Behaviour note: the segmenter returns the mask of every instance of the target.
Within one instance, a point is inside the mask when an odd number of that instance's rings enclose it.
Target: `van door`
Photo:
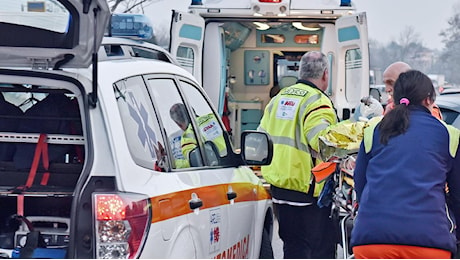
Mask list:
[[[171,54],[175,57],[179,65],[194,75],[201,85],[202,83],[202,53],[204,30],[204,19],[197,15],[190,14],[183,12],[172,10],[171,28],[170,34],[171,36],[169,50]]]
[[[337,52],[338,56],[337,62],[338,68],[338,76],[339,82],[333,87],[337,88],[341,86],[345,86],[345,93],[336,99],[337,104],[348,104],[348,108],[344,106],[338,106],[338,114],[341,119],[348,119],[353,111],[350,111],[359,104],[361,98],[369,95],[369,59],[368,36],[366,12],[342,17],[337,20],[336,25],[338,44],[338,48]],[[335,89],[333,93],[339,93]]]
[[[224,31],[220,24],[210,24],[206,29],[206,34],[204,33],[205,27],[203,18],[198,15],[180,12],[173,10],[171,26],[171,30],[170,51],[182,67],[191,72],[203,87],[210,98],[213,105],[217,108],[219,115],[223,115],[224,102],[227,79],[227,68],[226,66],[227,52],[225,48],[225,40]],[[206,55],[204,55],[203,46],[206,46]],[[202,73],[206,70],[206,74]]]

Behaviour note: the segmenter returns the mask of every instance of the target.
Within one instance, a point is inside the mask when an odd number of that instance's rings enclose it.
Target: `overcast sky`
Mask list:
[[[399,38],[401,32],[408,26],[412,26],[426,47],[441,50],[443,46],[438,33],[448,27],[448,19],[454,14],[453,9],[454,4],[459,3],[460,0],[439,0],[435,1],[427,0],[352,0],[359,11],[364,11],[367,13],[369,38],[374,39],[384,44]],[[192,0],[154,0],[156,2],[147,7],[146,11],[153,23],[159,26],[169,26],[170,17],[172,8],[185,11]],[[329,0],[319,0],[323,2]]]

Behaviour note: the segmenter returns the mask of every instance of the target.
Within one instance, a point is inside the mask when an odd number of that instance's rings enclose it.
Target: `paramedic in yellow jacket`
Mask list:
[[[175,103],[170,109],[170,116],[180,129],[169,135],[169,139],[173,157],[174,156],[175,168],[186,168],[190,167],[189,160],[185,158],[183,154],[181,145],[183,136],[185,132],[189,126],[190,121],[188,115],[185,105],[181,103]]]
[[[331,210],[330,206],[321,208],[317,207],[317,198],[324,184],[315,184],[311,170],[317,162],[315,158],[318,151],[319,141],[318,136],[326,133],[328,127],[337,123],[337,116],[331,101],[324,92],[328,86],[328,62],[326,57],[322,52],[310,51],[303,55],[300,62],[299,79],[295,85],[282,89],[270,102],[265,109],[259,129],[270,134],[274,145],[274,153],[272,163],[261,168],[264,179],[271,184],[271,191],[279,223],[279,234],[284,244],[284,258],[313,259],[326,258],[331,259],[335,258],[335,246],[336,240],[333,223],[329,216]]]
[[[217,119],[213,113],[209,113],[201,116],[197,116],[195,120],[199,130],[203,142],[212,141],[216,146],[221,157],[225,156],[227,152],[226,147],[225,141],[222,128]],[[181,142],[182,152],[185,158],[189,158],[189,155],[192,150],[197,147],[197,143],[193,126],[190,123],[182,136]]]

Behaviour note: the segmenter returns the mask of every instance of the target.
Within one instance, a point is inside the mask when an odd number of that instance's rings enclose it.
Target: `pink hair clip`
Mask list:
[[[401,104],[405,104],[407,107],[410,103],[409,99],[405,98],[401,98],[399,102]]]

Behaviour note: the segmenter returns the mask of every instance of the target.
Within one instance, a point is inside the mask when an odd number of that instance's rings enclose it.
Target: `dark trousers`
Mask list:
[[[337,228],[330,217],[331,207],[327,207],[319,208],[314,202],[311,206],[293,206],[286,204],[276,204],[275,209],[279,224],[279,235],[282,240],[284,245],[283,250],[285,259],[332,259],[336,258],[336,247],[338,239],[337,232]]]

